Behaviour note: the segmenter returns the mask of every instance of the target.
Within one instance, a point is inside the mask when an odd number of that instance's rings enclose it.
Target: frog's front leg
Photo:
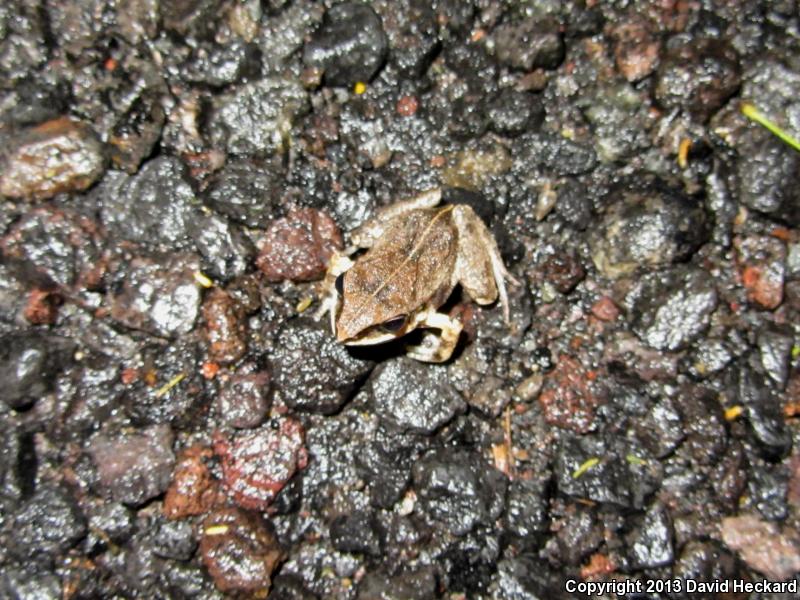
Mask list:
[[[439,334],[432,332],[424,332],[422,344],[406,346],[407,356],[423,362],[441,363],[449,359],[456,347],[463,327],[460,321],[449,316],[431,309],[421,315],[419,321],[419,327],[440,330]]]
[[[336,330],[335,323],[339,292],[336,288],[336,281],[339,276],[344,273],[352,267],[354,262],[345,254],[336,250],[330,259],[326,275],[322,283],[322,297],[319,308],[313,315],[314,319],[318,320],[328,312],[330,316],[331,331],[335,334]]]

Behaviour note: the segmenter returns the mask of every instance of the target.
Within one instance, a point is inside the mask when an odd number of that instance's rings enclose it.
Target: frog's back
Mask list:
[[[405,214],[389,223],[383,235],[371,249],[358,260],[356,265],[348,272],[348,276],[361,299],[364,309],[373,313],[373,318],[379,321],[383,318],[388,319],[398,314],[409,314],[426,304],[441,305],[452,290],[452,275],[456,258],[457,244],[457,233],[451,218],[451,206],[415,210]]]

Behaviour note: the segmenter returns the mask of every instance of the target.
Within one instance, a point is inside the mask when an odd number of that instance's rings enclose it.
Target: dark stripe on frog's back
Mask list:
[[[412,211],[389,228],[374,247],[362,256],[354,269],[361,271],[358,278],[366,293],[375,295],[376,303],[393,306],[411,313],[444,286],[449,286],[456,255],[457,234],[449,214],[453,206]]]

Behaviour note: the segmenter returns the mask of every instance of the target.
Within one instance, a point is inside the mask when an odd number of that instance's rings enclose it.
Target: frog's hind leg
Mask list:
[[[421,327],[439,330],[442,333],[424,332],[421,345],[407,345],[406,350],[408,356],[417,360],[424,362],[440,363],[448,360],[452,355],[456,347],[463,327],[461,322],[443,313],[430,310],[424,314],[419,323]]]
[[[454,220],[459,236],[459,246],[455,272],[455,277],[473,300],[482,305],[490,304],[499,298],[505,321],[509,323],[509,305],[505,279],[518,286],[517,281],[509,274],[503,262],[495,240],[483,222],[468,205],[458,205],[453,210]]]

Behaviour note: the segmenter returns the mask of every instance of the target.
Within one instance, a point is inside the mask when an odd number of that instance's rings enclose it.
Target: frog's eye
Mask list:
[[[403,328],[406,323],[407,319],[407,315],[400,315],[390,319],[382,323],[380,327],[384,330],[391,333],[395,333],[399,331]]]
[[[339,275],[338,275],[335,281],[335,288],[337,292],[339,295],[343,295],[344,289],[344,273],[343,273]]]

